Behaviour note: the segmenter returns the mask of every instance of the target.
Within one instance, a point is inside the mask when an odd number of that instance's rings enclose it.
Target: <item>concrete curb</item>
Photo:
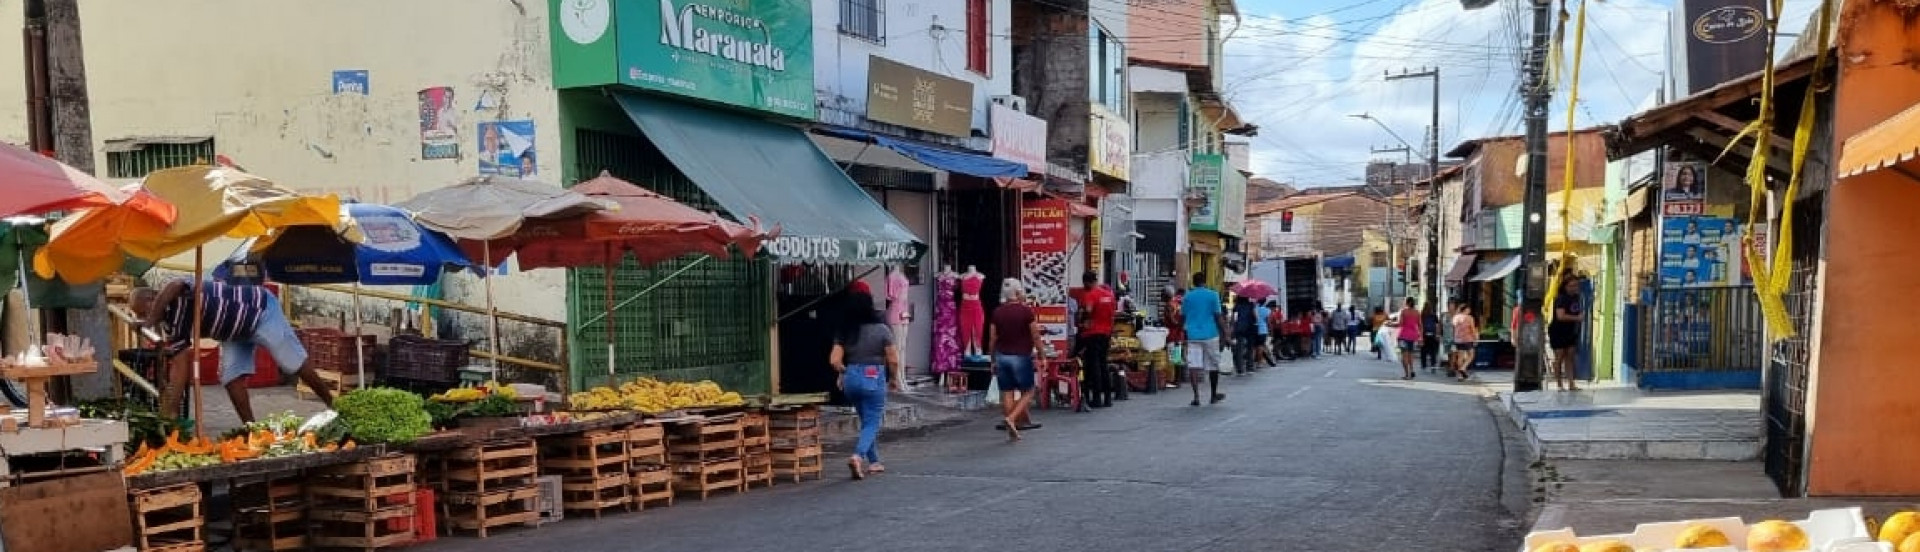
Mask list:
[[[1490,420],[1496,427],[1501,438],[1502,456],[1498,501],[1511,517],[1511,525],[1504,528],[1512,534],[1517,546],[1528,528],[1534,525],[1535,516],[1541,513],[1536,506],[1536,498],[1532,484],[1531,458],[1527,446],[1525,432],[1516,425],[1503,409],[1499,395],[1488,396],[1485,403]]]

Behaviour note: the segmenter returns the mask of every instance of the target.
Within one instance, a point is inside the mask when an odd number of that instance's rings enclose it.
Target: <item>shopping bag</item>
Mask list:
[[[985,402],[989,404],[997,405],[1001,404],[1000,389],[998,385],[998,379],[996,375],[989,375],[990,382],[986,392]]]
[[[1184,344],[1173,344],[1168,346],[1169,362],[1174,366],[1185,366],[1184,351]]]

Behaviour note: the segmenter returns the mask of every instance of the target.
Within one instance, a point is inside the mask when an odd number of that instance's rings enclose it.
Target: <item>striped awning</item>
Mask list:
[[[1839,176],[1844,178],[1888,168],[1894,168],[1910,176],[1915,173],[1898,167],[1920,155],[1920,103],[1900,113],[1847,139],[1844,144],[1838,168]]]

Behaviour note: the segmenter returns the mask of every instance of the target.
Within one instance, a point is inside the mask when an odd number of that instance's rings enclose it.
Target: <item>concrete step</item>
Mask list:
[[[1512,400],[1510,396],[1503,396],[1509,413],[1526,433],[1532,457],[1538,459],[1623,460],[1691,460],[1748,461],[1760,458],[1762,450],[1762,420],[1757,409],[1715,407],[1705,408],[1664,407],[1660,408],[1559,403],[1551,405]]]

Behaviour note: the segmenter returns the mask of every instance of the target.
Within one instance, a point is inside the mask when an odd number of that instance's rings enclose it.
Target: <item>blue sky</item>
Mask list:
[[[1403,159],[1400,153],[1371,154],[1370,149],[1396,147],[1400,143],[1377,125],[1348,115],[1369,113],[1414,146],[1422,147],[1431,111],[1431,84],[1425,80],[1385,81],[1383,72],[1439,67],[1442,76],[1441,129],[1442,152],[1465,139],[1522,132],[1515,82],[1530,23],[1524,1],[1498,0],[1494,6],[1469,12],[1456,0],[1236,0],[1243,18],[1226,42],[1226,93],[1243,117],[1261,126],[1260,135],[1252,139],[1253,167],[1260,176],[1306,186],[1353,184],[1369,159]],[[1637,111],[1658,89],[1666,71],[1667,15],[1673,0],[1593,0],[1589,7],[1579,103],[1574,110],[1578,126],[1609,123]],[[1798,32],[1817,3],[1813,0],[1788,0],[1782,32]],[[1557,131],[1566,127],[1567,87],[1563,84],[1556,92],[1549,124]]]

